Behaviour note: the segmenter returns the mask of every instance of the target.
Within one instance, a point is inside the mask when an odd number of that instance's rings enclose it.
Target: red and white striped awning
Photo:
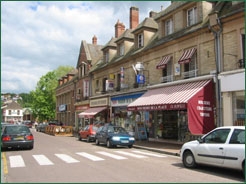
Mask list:
[[[193,55],[196,51],[196,48],[192,48],[192,49],[185,50],[178,62],[180,64],[189,63],[190,62]]]
[[[177,85],[151,89],[149,90],[144,94],[133,102],[131,103],[127,106],[127,110],[132,111],[141,111],[148,110],[146,111],[157,110],[177,110],[186,109],[188,101],[198,92],[206,86],[211,80],[204,80],[202,81],[198,81],[194,82],[184,83]]]
[[[80,113],[79,116],[80,118],[84,117],[87,118],[91,118],[98,113],[106,109],[108,107],[95,107],[93,108],[89,108],[89,109],[85,111]]]
[[[158,65],[156,65],[156,69],[161,69],[165,68],[168,62],[170,61],[171,57],[172,56],[166,56],[162,57],[162,58]]]

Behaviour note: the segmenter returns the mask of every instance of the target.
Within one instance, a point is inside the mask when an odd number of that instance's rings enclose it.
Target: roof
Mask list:
[[[140,30],[140,29],[147,28],[153,29],[156,30],[158,29],[158,25],[154,19],[152,18],[148,18],[150,17],[146,18],[145,17],[144,21],[143,21],[131,32],[134,33]]]
[[[10,109],[17,110],[22,109],[21,105],[14,101],[10,102],[12,103],[7,104],[7,107],[4,109]]]

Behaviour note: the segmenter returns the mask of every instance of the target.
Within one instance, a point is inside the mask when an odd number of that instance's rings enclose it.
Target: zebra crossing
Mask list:
[[[153,153],[145,151],[141,151],[137,150],[127,151],[116,150],[111,152],[109,151],[97,151],[93,153],[81,152],[76,152],[75,155],[79,155],[81,159],[75,158],[72,156],[67,154],[55,153],[54,156],[60,160],[62,162],[69,164],[78,163],[83,161],[83,159],[87,159],[94,162],[103,161],[110,159],[120,160],[124,160],[132,158],[143,159],[141,158],[156,157],[160,158],[164,157],[168,157],[157,153]],[[17,168],[26,167],[26,163],[21,155],[13,155],[15,156],[10,156],[8,157],[9,163],[9,167],[12,168]],[[43,166],[55,165],[54,161],[50,160],[47,155],[39,154],[37,155],[32,155],[32,156],[37,163],[38,165]]]

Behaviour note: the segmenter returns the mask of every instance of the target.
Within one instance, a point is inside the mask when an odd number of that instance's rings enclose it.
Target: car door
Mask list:
[[[106,143],[108,135],[107,133],[108,131],[108,126],[105,126],[102,128],[101,135],[100,139],[101,137],[100,142]]]
[[[88,125],[86,126],[85,127],[82,131],[81,134],[82,139],[86,139],[87,138],[88,130],[89,126]]]
[[[203,142],[199,144],[196,148],[195,152],[196,160],[199,163],[201,163],[213,165],[222,165],[224,161],[224,158],[226,150],[226,143],[228,136],[229,132],[230,134],[230,129],[228,128],[224,128],[226,129],[218,129],[212,132],[205,136],[202,140]]]
[[[231,168],[240,169],[242,163],[245,158],[245,130],[243,129],[234,128],[233,132],[228,143],[225,148],[225,157],[224,166],[227,167]]]

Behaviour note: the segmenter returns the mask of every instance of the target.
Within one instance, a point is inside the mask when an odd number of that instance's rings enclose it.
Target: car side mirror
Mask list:
[[[199,143],[204,143],[204,139],[203,139],[200,137],[197,139]]]

